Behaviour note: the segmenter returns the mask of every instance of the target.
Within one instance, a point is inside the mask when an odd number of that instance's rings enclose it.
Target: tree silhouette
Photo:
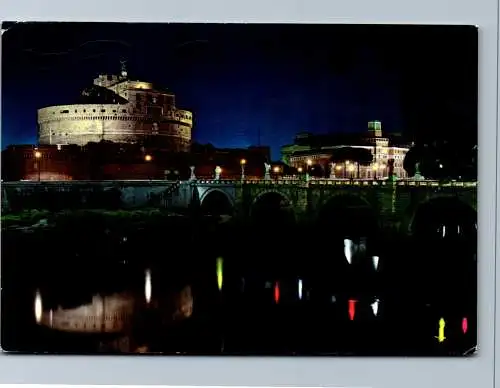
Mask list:
[[[477,179],[477,146],[472,147],[469,145],[446,141],[436,141],[431,143],[423,143],[414,145],[406,154],[403,165],[409,176],[414,176],[416,172],[416,165],[419,164],[419,171],[426,178],[439,180],[452,179]]]

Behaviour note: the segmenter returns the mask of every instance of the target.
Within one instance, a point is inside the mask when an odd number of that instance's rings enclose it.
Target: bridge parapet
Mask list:
[[[477,182],[473,181],[457,181],[443,182],[431,180],[399,180],[395,182],[384,180],[368,180],[354,179],[350,180],[346,179],[312,179],[308,181],[300,179],[275,179],[267,180],[263,179],[259,180],[255,179],[247,180],[204,180],[191,181],[192,184],[201,185],[226,186],[231,185],[259,185],[263,184],[268,185],[292,185],[305,187],[309,186],[324,185],[349,186],[396,186],[425,187],[477,187]]]

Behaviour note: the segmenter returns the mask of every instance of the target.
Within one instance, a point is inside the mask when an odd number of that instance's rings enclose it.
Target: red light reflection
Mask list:
[[[355,313],[355,309],[357,301],[358,300],[350,299],[348,302],[348,307],[350,320],[354,320]]]
[[[466,334],[468,330],[468,321],[466,317],[465,316],[462,320],[462,330],[464,334]]]
[[[279,283],[277,282],[275,283],[274,292],[274,297],[275,303],[279,303],[280,295]]]

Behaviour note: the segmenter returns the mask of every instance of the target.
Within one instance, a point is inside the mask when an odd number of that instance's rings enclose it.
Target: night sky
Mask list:
[[[295,134],[301,130],[316,133],[365,131],[369,120],[381,120],[385,131],[402,133],[411,140],[424,141],[435,138],[477,142],[477,32],[476,27],[307,25],[153,24],[36,23],[13,25],[2,37],[2,145],[36,142],[36,110],[41,107],[74,102],[83,88],[89,86],[99,73],[120,73],[120,59],[126,59],[130,78],[153,82],[158,87],[170,90],[176,94],[178,107],[193,111],[195,120],[193,133],[194,141],[213,144],[218,147],[245,147],[259,143],[272,146],[273,158],[279,158],[279,146],[292,142]]]

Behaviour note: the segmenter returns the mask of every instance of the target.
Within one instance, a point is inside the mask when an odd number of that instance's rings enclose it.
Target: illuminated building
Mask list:
[[[191,136],[193,117],[191,112],[177,108],[174,94],[154,89],[153,85],[149,82],[133,81],[129,79],[126,70],[122,69],[121,75],[101,75],[93,81],[93,85],[82,92],[79,103],[46,107],[38,110],[39,145],[64,145],[73,144],[83,146],[90,142],[109,141],[119,143],[139,143],[154,144],[168,151],[181,152],[189,152],[191,143]]]
[[[295,168],[304,170],[312,167],[322,169],[325,176],[341,178],[353,178],[358,177],[363,179],[382,178],[388,178],[390,161],[394,162],[393,175],[404,179],[407,175],[403,167],[404,158],[410,147],[400,145],[396,145],[387,137],[383,137],[381,121],[370,121],[368,125],[368,132],[365,136],[337,135],[313,135],[306,133],[301,133],[296,136],[294,144],[282,146],[282,161]],[[353,160],[346,160],[342,162],[331,163],[331,158],[335,151],[342,148],[361,148],[370,151],[373,157],[372,163],[365,165],[359,165]]]

